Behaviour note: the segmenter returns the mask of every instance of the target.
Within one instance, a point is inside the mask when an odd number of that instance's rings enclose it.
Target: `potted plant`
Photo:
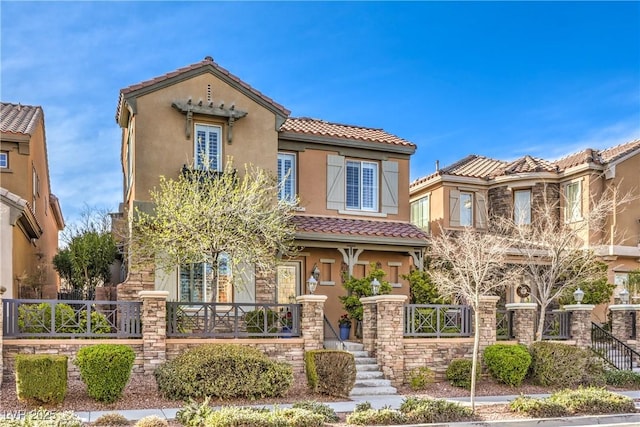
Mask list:
[[[352,322],[350,318],[349,319],[348,314],[345,313],[340,317],[338,321],[340,333],[340,339],[343,341],[348,339],[350,335],[350,331]]]

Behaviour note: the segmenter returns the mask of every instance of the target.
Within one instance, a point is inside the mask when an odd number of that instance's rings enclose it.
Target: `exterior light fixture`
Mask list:
[[[620,299],[622,304],[628,304],[629,302],[630,296],[629,291],[625,288],[619,293],[619,297]]]
[[[307,287],[310,293],[310,294],[314,294],[315,291],[317,287],[318,282],[314,276],[312,274],[307,281]]]
[[[577,291],[574,291],[573,296],[577,304],[581,304],[582,301],[584,297],[584,291],[582,291],[579,287],[575,290]]]
[[[378,295],[379,290],[381,285],[377,278],[375,278],[371,281],[371,285],[373,296]]]
[[[320,271],[318,267],[317,264],[314,264],[311,274],[316,281],[320,280],[319,279],[320,273]]]

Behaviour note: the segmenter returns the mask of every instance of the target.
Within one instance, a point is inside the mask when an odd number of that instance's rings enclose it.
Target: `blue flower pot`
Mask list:
[[[343,341],[348,340],[348,339],[350,335],[350,330],[351,326],[349,325],[340,325],[339,327],[340,339]]]

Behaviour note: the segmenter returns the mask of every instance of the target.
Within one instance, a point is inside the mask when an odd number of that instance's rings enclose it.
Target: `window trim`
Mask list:
[[[415,200],[410,203],[410,219],[411,223],[420,228],[428,232],[430,229],[430,194],[427,194]],[[419,214],[420,221],[414,217],[414,207],[417,212],[419,210],[418,216]],[[425,206],[426,208],[426,216],[425,213]]]
[[[222,127],[219,125],[203,123],[195,123],[194,126],[193,150],[194,160],[194,169],[201,170],[221,171],[222,165]],[[209,132],[213,132],[217,134],[217,143],[215,157],[216,163],[214,167],[211,167],[211,164],[207,165],[200,165],[200,156],[198,150],[198,131],[204,127],[207,136]],[[208,152],[209,147],[207,143],[205,149],[208,160],[211,163],[211,153]]]
[[[582,209],[582,184],[581,180],[575,180],[577,181],[572,181],[564,185],[564,217],[565,223],[574,223],[583,220]],[[577,195],[575,200],[570,205],[569,193],[569,189],[575,186],[577,189]]]
[[[460,218],[459,222],[461,227],[474,227],[474,192],[466,191],[459,191],[459,218]],[[469,223],[463,223],[463,210],[465,209],[464,204],[462,200],[463,195],[469,195]]]
[[[0,150],[0,169],[9,169],[10,165],[9,164],[9,152],[7,151],[2,150],[1,152]],[[4,160],[1,159],[4,157]]]
[[[379,164],[376,162],[361,160],[346,160],[345,165],[345,209],[352,211],[375,212],[379,212],[380,198],[379,192],[380,190],[380,185],[379,181],[380,177],[379,170]],[[353,205],[349,206],[349,168],[355,165],[358,165],[358,181],[357,185],[358,189],[358,206]],[[365,169],[372,170],[373,174],[372,185],[366,187],[364,183],[364,178]],[[371,188],[372,207],[364,207],[365,192],[365,188]]]
[[[296,201],[297,195],[297,157],[296,153],[288,152],[278,152],[277,162],[278,162],[277,168],[278,174],[278,200],[282,200],[287,201],[292,203]],[[291,180],[291,194],[289,198],[286,197],[285,187],[284,172],[281,177],[280,168],[280,162],[284,160],[285,157],[290,157],[292,165],[291,168],[291,173],[287,176],[286,181]]]
[[[513,191],[513,220],[516,225],[530,225],[532,218],[532,193],[531,189],[518,189]],[[517,207],[517,194],[527,193],[528,195],[527,203],[528,211],[528,215],[516,215],[518,210]],[[521,221],[520,218],[524,219],[526,221]],[[524,212],[524,209],[518,209],[520,210]]]

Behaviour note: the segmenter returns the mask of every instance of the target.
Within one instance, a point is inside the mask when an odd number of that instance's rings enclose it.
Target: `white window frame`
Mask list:
[[[345,206],[347,210],[356,210],[372,212],[378,212],[379,206],[379,170],[378,163],[365,161],[347,160],[345,174]],[[349,182],[350,170],[357,169],[357,175],[358,181],[355,185]],[[372,171],[373,175],[371,185],[365,185],[364,182],[366,178],[366,171]],[[353,187],[357,188],[357,199],[356,203],[352,200],[350,205],[350,197],[353,193]],[[368,203],[364,202],[366,198]]]
[[[221,171],[222,143],[222,130],[221,126],[197,123],[195,124],[194,137],[194,168],[198,170],[208,170]],[[202,131],[207,142],[212,134],[216,134],[216,142],[215,153],[212,153],[210,143],[204,143],[204,151],[199,145],[203,144],[200,139]]]
[[[197,263],[178,266],[178,295],[179,301],[196,303],[207,302],[232,302],[233,298],[233,281],[231,261],[226,253],[220,253],[218,256],[218,266],[217,271],[212,268],[211,263],[207,262]],[[197,300],[193,299],[194,289],[196,285],[193,282],[193,277],[190,273],[189,281],[190,295],[189,300],[183,300],[182,274],[184,269],[189,269],[189,273],[197,268],[203,269],[201,270],[202,283],[198,284],[203,287],[200,291],[201,299]],[[219,301],[220,289],[223,285],[229,287],[226,289],[227,295],[227,301]],[[225,276],[227,283],[221,283],[221,276]]]
[[[297,193],[296,182],[296,178],[297,161],[295,153],[283,152],[279,152],[277,162],[278,184],[279,182],[278,199],[293,203],[296,199]],[[284,164],[288,159],[291,163],[290,169],[285,170]]]
[[[411,209],[410,213],[411,219],[411,223],[424,230],[429,231],[430,223],[430,195],[426,195],[419,199],[411,202]]]
[[[576,222],[582,220],[582,188],[581,181],[575,181],[569,183],[565,185],[564,191],[565,205],[565,222],[569,223]],[[577,192],[575,198],[576,199],[570,198],[570,194],[571,188],[577,188]]]
[[[513,193],[513,220],[516,225],[527,225],[531,224],[531,205],[532,193],[530,189],[523,189],[519,190],[514,190]],[[527,195],[523,198],[519,198],[518,195]]]
[[[474,193],[466,191],[460,191],[459,196],[459,210],[460,226],[467,227],[473,226],[474,222]],[[466,201],[462,199],[468,197],[468,206],[469,207],[465,206]],[[466,211],[468,211],[468,217],[467,219]]]
[[[4,169],[8,169],[9,167],[8,151],[0,151],[0,168]]]

